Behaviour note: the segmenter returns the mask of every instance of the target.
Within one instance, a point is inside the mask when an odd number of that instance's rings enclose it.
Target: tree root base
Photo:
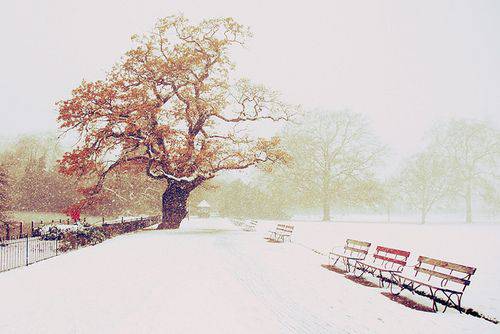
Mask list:
[[[159,230],[165,230],[178,229],[180,226],[180,224],[162,223],[160,223],[157,228]]]

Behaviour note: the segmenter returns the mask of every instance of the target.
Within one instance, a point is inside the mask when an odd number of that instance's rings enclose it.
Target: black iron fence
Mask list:
[[[6,271],[12,269],[23,266],[26,266],[58,255],[58,240],[43,240],[39,237],[24,237],[26,238],[2,241],[0,244],[0,272]]]
[[[22,224],[17,224],[18,229],[16,229],[10,224],[4,224],[4,233],[0,233],[0,272],[28,265],[59,255],[63,251],[77,248],[82,245],[78,245],[65,249],[64,244],[64,239],[60,241],[56,240],[44,240],[39,235],[39,230],[37,224],[32,223],[29,229],[23,228]],[[110,238],[117,235],[134,231],[145,228],[160,222],[160,216],[151,216],[150,217],[130,218],[129,219],[123,218],[112,221],[105,221],[99,226],[95,227],[103,232],[106,238]]]

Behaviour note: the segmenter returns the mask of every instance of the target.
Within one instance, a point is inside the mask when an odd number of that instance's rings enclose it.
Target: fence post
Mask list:
[[[29,264],[29,238],[30,237],[26,236],[26,266],[30,265]]]
[[[6,239],[9,240],[10,240],[10,225],[6,223]]]
[[[122,225],[124,222],[124,217],[122,215],[121,220]]]
[[[20,228],[19,237],[21,240],[22,236],[23,228],[23,224],[24,223],[20,222]]]

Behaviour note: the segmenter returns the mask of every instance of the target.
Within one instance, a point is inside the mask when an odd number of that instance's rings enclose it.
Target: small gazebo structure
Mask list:
[[[208,218],[210,215],[210,211],[211,207],[209,203],[205,200],[203,200],[196,206],[197,210],[198,216],[204,218]]]

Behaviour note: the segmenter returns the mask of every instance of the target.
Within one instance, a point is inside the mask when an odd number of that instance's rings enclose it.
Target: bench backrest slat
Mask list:
[[[281,233],[279,234],[291,235],[293,232],[294,226],[292,225],[278,224],[276,228],[276,232]]]
[[[346,244],[356,245],[357,246],[369,248],[371,245],[372,244],[368,242],[360,241],[352,239],[347,239],[346,242]]]
[[[432,270],[420,267],[419,268],[415,268],[416,271],[421,272],[425,274],[443,279],[443,281],[451,281],[466,286],[470,285],[470,281],[469,279],[461,278],[455,276]],[[443,284],[443,286],[445,285],[447,284]]]
[[[362,258],[364,259],[368,253],[368,250],[371,245],[371,243],[352,239],[347,239],[344,248],[344,253],[348,253],[348,251],[351,255],[354,253],[360,253],[362,254]]]
[[[373,254],[374,263],[377,259],[383,262],[389,262],[393,265],[395,264],[403,267],[406,266],[407,261],[409,256],[410,256],[410,252],[402,250],[381,246],[377,246],[375,254]]]
[[[441,280],[440,283],[442,287],[446,286],[449,281],[463,286],[463,291],[470,283],[470,278],[475,272],[477,268],[462,265],[428,257],[423,256],[419,256],[417,265],[414,267],[415,275],[420,273],[428,275],[429,280],[433,277]]]
[[[402,250],[390,248],[382,246],[377,246],[376,250],[377,254],[378,252],[382,252],[390,254],[398,255],[403,257],[408,258],[410,254],[410,252]]]
[[[468,274],[471,275],[475,273],[476,269],[476,268],[466,266],[454,263],[436,259],[431,258],[423,256],[419,256],[418,261],[420,263],[424,263],[438,267],[455,271]]]
[[[382,256],[377,254],[373,254],[374,258],[381,260],[385,262],[390,262],[398,264],[402,266],[405,266],[406,264],[406,260],[402,260],[390,257]]]
[[[349,246],[345,246],[344,249],[345,251],[349,251],[353,252],[362,253],[366,255],[368,253],[368,249],[364,249],[351,247]]]

